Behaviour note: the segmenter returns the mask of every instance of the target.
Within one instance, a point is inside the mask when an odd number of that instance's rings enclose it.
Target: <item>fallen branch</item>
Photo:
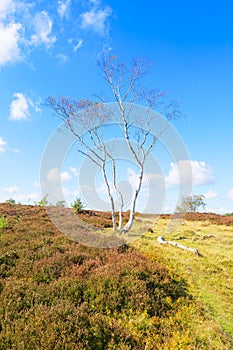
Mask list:
[[[160,235],[157,239],[158,242],[162,244],[169,244],[177,247],[182,249],[192,251],[194,254],[199,255],[200,255],[197,249],[188,247],[184,245],[180,244],[176,242],[170,241],[165,241],[163,237],[161,236]]]

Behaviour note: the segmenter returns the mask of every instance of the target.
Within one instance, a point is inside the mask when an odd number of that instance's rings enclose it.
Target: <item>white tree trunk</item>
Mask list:
[[[113,197],[111,193],[110,187],[107,176],[105,168],[105,162],[102,166],[102,171],[106,186],[107,186],[108,195],[110,200],[111,206],[112,220],[113,226],[113,230],[116,231],[117,231],[116,215],[115,210],[115,206]]]
[[[141,188],[143,177],[143,168],[141,165],[140,170],[139,177],[138,186],[133,197],[131,207],[129,220],[128,221],[121,231],[123,233],[128,232],[131,228],[133,224],[135,215],[136,204],[137,198]]]

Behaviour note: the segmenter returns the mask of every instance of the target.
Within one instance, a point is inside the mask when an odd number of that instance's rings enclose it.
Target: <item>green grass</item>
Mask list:
[[[166,232],[168,221],[160,219],[153,227],[153,233],[147,232],[142,239],[133,244],[144,253],[158,261],[162,262],[169,270],[183,276],[188,284],[188,290],[203,309],[206,315],[223,330],[229,340],[232,345],[233,334],[233,293],[233,260],[232,256],[233,242],[233,226],[215,225],[205,221],[200,222],[196,221],[185,221],[180,225],[171,233]],[[161,244],[157,242],[157,236],[163,236],[165,240],[175,241],[187,246],[198,249],[200,256],[197,256],[191,252],[166,244]],[[206,338],[211,330],[208,326],[202,333],[206,333]],[[226,349],[232,348],[232,346],[226,344]]]

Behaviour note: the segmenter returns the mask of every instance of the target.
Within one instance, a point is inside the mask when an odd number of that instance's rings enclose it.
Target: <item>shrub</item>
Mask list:
[[[2,217],[0,217],[0,229],[4,229],[8,227],[8,222],[6,218]]]
[[[56,202],[56,206],[59,207],[65,207],[66,203],[65,200],[60,200]]]
[[[84,204],[80,198],[77,198],[72,205],[72,207],[75,213],[81,213],[84,209],[85,205]]]
[[[40,201],[36,202],[34,202],[35,204],[36,205],[41,207],[48,206],[49,203],[48,202],[47,197],[48,199],[48,194],[46,194]]]
[[[4,202],[10,204],[15,204],[16,203],[14,199],[11,198],[7,200]]]
[[[10,251],[9,253],[8,251],[5,253],[0,255],[0,277],[6,278],[6,277],[10,276],[10,269],[16,265],[16,260],[19,259],[19,255],[14,251]]]

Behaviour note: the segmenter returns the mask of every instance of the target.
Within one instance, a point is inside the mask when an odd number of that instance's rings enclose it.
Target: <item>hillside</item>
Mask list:
[[[126,349],[150,350],[161,349],[233,349],[231,320],[233,316],[231,293],[233,264],[230,258],[233,242],[232,218],[203,216],[188,217],[170,237],[198,248],[201,254],[201,258],[173,247],[161,246],[157,241],[157,235],[165,235],[165,227],[170,217],[162,216],[157,222],[154,217],[140,216],[139,224],[145,221],[153,228],[141,238],[130,245],[112,249],[98,249],[85,247],[65,237],[54,227],[43,208],[31,206],[0,204],[0,217],[5,224],[0,226],[0,349],[79,349]],[[104,225],[110,219],[108,215],[97,213],[93,215],[84,215],[86,220],[92,220],[91,224]],[[208,290],[208,280],[211,286]]]

